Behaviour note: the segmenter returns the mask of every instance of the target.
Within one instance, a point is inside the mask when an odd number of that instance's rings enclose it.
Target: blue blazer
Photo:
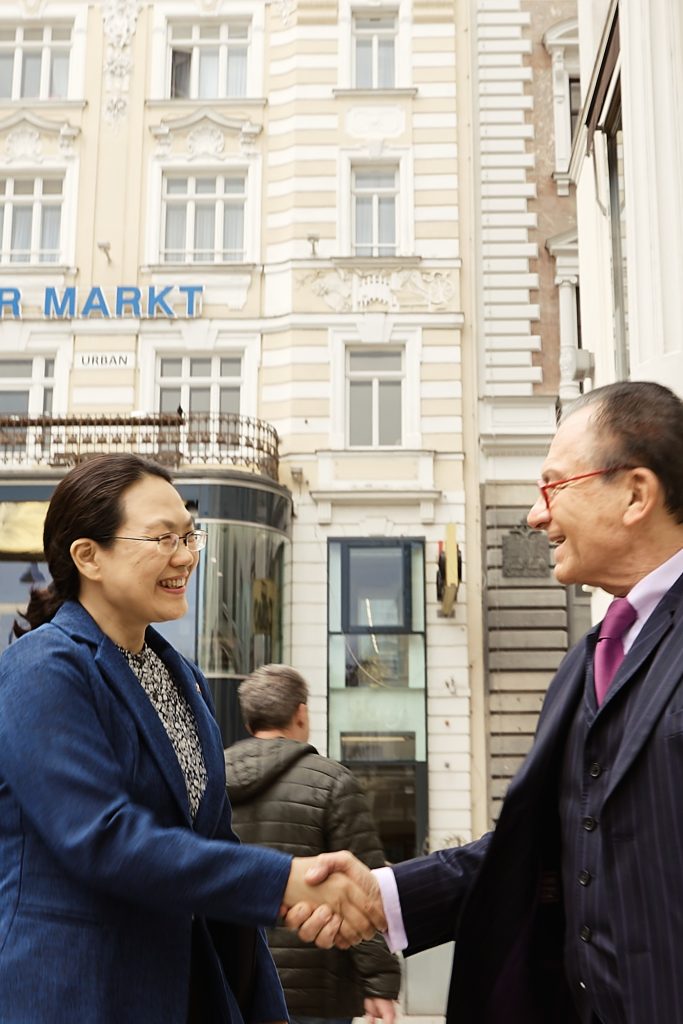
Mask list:
[[[202,971],[202,994],[211,1006],[210,1024],[246,1024],[288,1019],[281,987],[260,926],[275,922],[290,869],[290,857],[277,851],[241,845],[231,828],[231,813],[225,790],[224,753],[205,678],[151,627],[146,640],[162,659],[194,712],[209,779],[194,824],[191,820],[183,774],[161,721],[122,654],[78,603],[66,602],[51,621],[12,644],[0,657],[0,1022],[12,1024],[186,1024],[192,952]]]
[[[447,1018],[450,1024],[559,1024],[576,1020],[563,969],[563,920],[561,888],[554,884],[560,873],[558,790],[565,741],[584,687],[589,640],[599,632],[597,626],[567,655],[550,686],[541,713],[534,745],[508,790],[495,831],[462,848],[443,851],[394,867],[410,953],[456,939]],[[628,1024],[683,1021],[683,986],[680,963],[683,940],[683,665],[683,580],[681,576],[647,621],[611,684],[616,689],[631,680],[639,683],[598,819],[603,832],[604,878]]]

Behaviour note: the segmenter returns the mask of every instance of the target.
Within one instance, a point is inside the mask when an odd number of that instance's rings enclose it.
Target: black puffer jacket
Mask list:
[[[371,868],[384,865],[384,857],[364,794],[350,771],[337,762],[321,756],[312,745],[284,738],[266,739],[251,738],[238,742],[226,751],[226,772],[235,830],[244,842],[274,847],[297,856],[315,855],[321,852],[348,849]],[[302,943],[294,933],[280,926],[269,930],[269,943],[285,992],[288,1008],[292,1014],[328,1017],[362,1016],[364,997],[397,998],[400,986],[400,965],[379,936],[348,951],[326,950]]]

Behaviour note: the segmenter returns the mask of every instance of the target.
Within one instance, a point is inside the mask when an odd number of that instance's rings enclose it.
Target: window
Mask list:
[[[0,416],[14,415],[23,416],[33,416],[48,415],[52,414],[54,382],[54,358],[33,357],[4,359],[0,360]]]
[[[401,349],[381,350],[349,350],[347,354],[348,405],[347,416],[349,446],[397,446],[402,444],[402,418],[403,354]]]
[[[606,118],[604,130],[606,143],[609,183],[609,209],[612,250],[612,281],[614,312],[615,368],[617,380],[628,379],[630,368],[629,339],[629,309],[626,236],[627,226],[623,127],[622,116],[621,87],[618,81]]]
[[[241,97],[246,96],[249,37],[249,23],[223,23],[217,24],[173,24],[170,29],[171,66],[170,71],[170,94],[171,98],[198,99]]]
[[[0,238],[1,242],[0,263],[58,263],[61,255],[60,243],[63,195],[63,179],[59,177],[12,178],[0,176]]]
[[[25,418],[30,417],[51,416],[53,409],[55,358],[34,356],[0,359],[0,417],[16,417],[16,421],[5,425],[0,432],[0,461],[5,463],[26,462],[27,455],[42,448],[42,455],[47,454],[52,440],[50,429],[36,430],[26,427]]]
[[[568,81],[569,87],[570,130],[572,140],[573,139],[577,128],[582,107],[580,81],[578,77],[570,76]]]
[[[62,99],[68,96],[69,63],[71,44],[71,28],[67,26],[27,26],[0,26],[0,99]]]
[[[396,16],[392,14],[381,14],[361,13],[354,15],[353,25],[355,64],[355,87],[362,89],[389,89],[395,87]]]
[[[419,847],[424,830],[426,738],[425,687],[424,544],[421,539],[380,540],[348,538],[329,541],[328,647],[330,755],[361,771],[372,799],[377,798],[378,824],[386,851],[396,860],[412,856]],[[383,806],[390,784],[399,784],[393,800]]]
[[[354,224],[354,251],[356,256],[396,256],[396,200],[398,189],[396,168],[368,168],[355,168],[352,173]]]
[[[216,263],[243,261],[245,254],[245,224],[246,174],[241,172],[216,175],[165,175],[163,182],[163,233],[161,257],[163,262],[197,263],[202,262]]]
[[[242,366],[241,354],[205,356],[163,356],[159,359],[158,372],[158,386],[159,392],[158,407],[160,412],[175,414],[180,408],[185,415],[205,417],[215,414],[239,414]]]

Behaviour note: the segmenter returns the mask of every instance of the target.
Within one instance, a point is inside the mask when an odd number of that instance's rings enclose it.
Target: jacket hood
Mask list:
[[[226,776],[229,798],[233,805],[250,800],[268,788],[297,762],[308,755],[319,753],[313,745],[286,738],[260,739],[252,737],[235,743],[225,751]]]

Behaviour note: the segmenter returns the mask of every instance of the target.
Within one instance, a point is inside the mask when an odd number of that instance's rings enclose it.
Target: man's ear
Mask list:
[[[101,568],[99,562],[100,549],[98,544],[94,541],[88,538],[79,538],[70,545],[70,554],[80,574],[90,580],[96,580],[101,578]]]
[[[644,467],[639,467],[631,471],[629,480],[630,494],[629,501],[624,514],[624,522],[628,525],[633,525],[641,521],[655,510],[659,506],[663,506],[664,495],[661,483],[655,473]]]

